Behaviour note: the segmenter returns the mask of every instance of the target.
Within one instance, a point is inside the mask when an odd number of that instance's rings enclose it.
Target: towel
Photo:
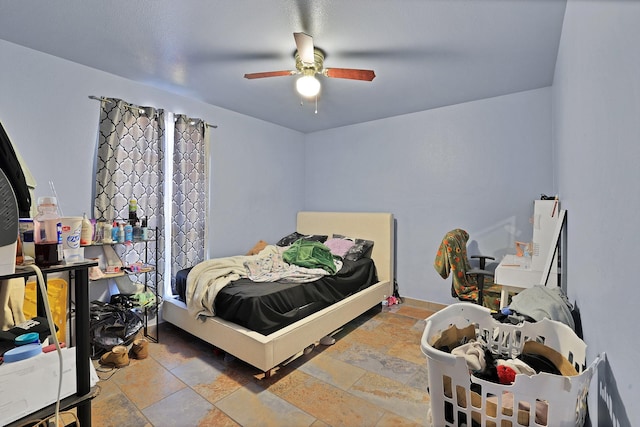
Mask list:
[[[467,363],[468,368],[472,371],[480,371],[485,369],[486,365],[484,347],[479,341],[471,341],[467,343],[452,349],[451,354],[457,356],[463,356]]]
[[[0,281],[0,329],[4,331],[13,327],[26,321],[23,309],[23,304],[25,296],[25,281],[21,278],[14,278]]]

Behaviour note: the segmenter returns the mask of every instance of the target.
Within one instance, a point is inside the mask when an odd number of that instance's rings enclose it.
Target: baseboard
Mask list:
[[[402,297],[403,303],[411,306],[426,309],[435,312],[447,307],[448,305],[444,304],[427,301],[412,298],[408,297]]]

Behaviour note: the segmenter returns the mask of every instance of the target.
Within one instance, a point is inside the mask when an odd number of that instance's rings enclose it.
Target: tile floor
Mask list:
[[[351,322],[335,335],[336,343],[331,346],[316,346],[314,350],[279,369],[269,378],[265,379],[259,370],[219,353],[210,345],[167,323],[160,324],[160,343],[150,343],[149,358],[142,360],[132,360],[128,367],[109,372],[100,372],[100,394],[93,400],[92,413],[94,426],[325,426],[425,426],[429,403],[426,382],[427,377],[425,359],[420,350],[420,340],[425,324],[424,319],[434,312],[402,303],[386,313],[374,308]]]

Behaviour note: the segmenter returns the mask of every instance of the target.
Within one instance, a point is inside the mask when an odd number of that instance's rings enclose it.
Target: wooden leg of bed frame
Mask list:
[[[265,372],[264,373],[264,379],[267,379],[271,377],[272,370],[271,369]]]

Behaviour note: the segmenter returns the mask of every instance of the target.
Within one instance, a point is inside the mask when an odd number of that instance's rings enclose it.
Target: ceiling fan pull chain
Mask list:
[[[318,97],[316,94],[315,101],[315,112],[313,113],[317,114],[318,112]]]

